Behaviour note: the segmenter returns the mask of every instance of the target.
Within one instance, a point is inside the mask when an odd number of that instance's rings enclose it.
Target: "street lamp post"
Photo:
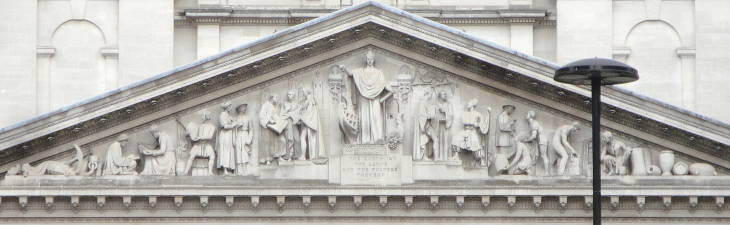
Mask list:
[[[591,85],[592,136],[593,196],[593,225],[601,225],[601,181],[600,158],[600,106],[601,86],[633,82],[639,79],[637,70],[623,63],[609,59],[597,58],[590,58],[576,61],[568,64],[558,69],[555,73],[554,80],[564,83],[568,83],[578,85]]]

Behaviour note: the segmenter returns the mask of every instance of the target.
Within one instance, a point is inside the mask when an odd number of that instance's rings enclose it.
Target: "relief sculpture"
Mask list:
[[[436,119],[436,106],[432,103],[433,95],[433,91],[427,91],[424,95],[424,99],[421,103],[418,110],[419,114],[416,123],[414,139],[413,160],[417,161],[426,160],[436,160],[435,152],[440,146],[439,138],[436,133],[438,126]]]
[[[300,107],[297,101],[297,94],[296,90],[292,89],[287,92],[286,100],[283,104],[281,112],[281,118],[284,118],[285,124],[283,131],[283,135],[285,139],[285,153],[282,158],[288,161],[296,158],[302,156],[301,147],[299,144],[299,131],[296,127],[300,120],[300,116],[299,113]]]
[[[102,175],[137,175],[136,169],[137,165],[137,161],[139,158],[135,155],[131,155],[123,156],[123,150],[126,146],[128,142],[128,135],[124,134],[120,134],[115,142],[109,145],[106,154],[106,160],[103,165]]]
[[[338,67],[354,82],[357,92],[356,104],[358,109],[357,112],[359,117],[358,142],[365,144],[382,143],[385,137],[384,122],[385,124],[383,105],[386,100],[392,95],[391,91],[386,90],[386,81],[385,76],[382,71],[374,67],[374,54],[370,49],[366,56],[366,66],[363,68],[358,68],[351,71],[347,69],[343,64]]]
[[[87,155],[77,146],[75,155],[63,160],[58,159],[18,164],[6,173],[24,180],[20,176],[96,176],[100,179],[118,179],[122,175],[139,176],[196,176],[235,175],[210,179],[215,182],[239,179],[301,180],[356,185],[395,185],[434,181],[467,180],[540,180],[552,176],[575,176],[587,171],[592,163],[600,166],[607,179],[624,179],[616,176],[644,176],[651,175],[680,176],[713,176],[726,171],[669,149],[656,149],[655,144],[627,139],[617,130],[601,132],[600,163],[580,158],[589,156],[588,147],[582,147],[580,156],[570,141],[582,140],[581,144],[587,146],[592,141],[587,133],[578,133],[579,124],[557,110],[545,109],[545,104],[529,104],[530,99],[520,99],[507,90],[493,91],[493,87],[486,87],[469,83],[474,81],[442,70],[390,55],[387,51],[366,48],[319,64],[283,75],[287,79],[272,79],[256,88],[236,90],[221,97],[212,97],[178,112],[170,112],[169,118],[158,118],[148,127],[130,129],[90,144]],[[144,180],[148,177],[123,177],[122,179]],[[492,114],[492,107],[502,108],[498,114]],[[322,93],[323,82],[330,88]],[[495,175],[522,175],[513,177]],[[178,178],[183,181],[196,179]],[[670,177],[652,179],[676,179]]]
[[[283,134],[283,132],[287,125],[287,120],[281,116],[281,109],[279,100],[277,94],[270,94],[262,106],[259,115],[259,123],[263,129],[261,132],[261,140],[263,148],[265,148],[264,152],[265,158],[261,159],[264,163],[268,164],[273,160],[279,160],[286,156],[286,139]]]
[[[192,143],[187,161],[185,165],[184,175],[188,175],[196,160],[203,159],[207,159],[207,175],[213,175],[214,173],[216,155],[212,145],[216,128],[210,120],[210,113],[207,111],[201,111],[199,113],[203,122],[199,125],[191,121],[185,126],[178,118],[174,118],[179,124],[185,128],[186,133],[185,137]],[[199,174],[193,173],[194,176]]]
[[[482,144],[483,137],[489,132],[489,115],[484,116],[475,109],[478,103],[478,99],[471,99],[466,105],[466,110],[462,112],[462,116],[463,130],[458,133],[453,139],[452,145],[453,147],[453,153],[450,160],[458,160],[458,152],[471,153],[475,163],[481,166],[487,166],[487,157],[488,159],[486,148],[487,146]],[[487,112],[492,111],[488,107]]]
[[[568,140],[569,135],[570,135],[579,129],[578,122],[574,122],[568,125],[563,125],[558,128],[555,132],[552,139],[551,146],[557,155],[558,159],[557,164],[557,169],[556,174],[561,176],[566,174],[565,172],[569,159],[577,159],[578,155]]]
[[[507,174],[509,171],[508,151],[511,149],[514,138],[515,127],[516,125],[516,120],[512,119],[511,116],[515,111],[516,107],[512,105],[503,105],[502,108],[503,110],[498,117],[498,134],[496,146],[497,150],[495,157],[494,165],[496,170],[498,174]]]
[[[236,107],[236,111],[237,115],[236,122],[235,138],[234,143],[235,144],[236,166],[235,174],[244,176],[249,174],[248,169],[249,164],[252,160],[251,154],[252,150],[251,145],[253,141],[253,131],[251,126],[249,117],[247,114],[248,108],[248,104],[242,104]]]
[[[622,142],[614,139],[612,133],[608,131],[604,131],[601,135],[601,154],[600,158],[603,172],[608,175],[628,175],[628,166],[625,164],[629,161],[632,154],[632,149],[626,145]],[[669,169],[665,172],[669,173]]]
[[[529,148],[525,141],[523,141],[527,138],[523,135],[520,139],[516,136],[512,139],[515,144],[515,151],[512,157],[512,161],[510,163],[507,167],[507,173],[511,175],[529,175],[533,165],[534,154],[532,152],[536,150]]]
[[[173,141],[168,134],[159,130],[158,125],[152,125],[149,129],[153,136],[156,142],[154,147],[149,147],[142,144],[138,144],[138,149],[140,154],[144,155],[144,168],[141,174],[144,175],[167,175],[174,176],[176,169],[176,160],[175,149]]]
[[[75,153],[75,158],[72,159],[65,162],[51,160],[42,162],[36,166],[32,166],[28,163],[23,164],[18,169],[8,172],[8,175],[19,175],[21,174],[26,177],[29,176],[58,175],[70,176],[83,175],[81,176],[93,175],[93,171],[87,171],[87,164],[84,160],[84,155],[82,151],[78,146],[74,145]]]
[[[217,158],[218,168],[221,169],[224,175],[229,175],[233,173],[236,167],[234,144],[234,135],[236,124],[235,118],[231,115],[232,111],[232,107],[231,102],[226,102],[221,105],[222,111],[219,116],[220,130],[218,133],[216,149],[218,154]]]
[[[299,158],[301,160],[316,160],[320,161],[325,156],[323,136],[321,132],[321,126],[318,108],[311,88],[306,87],[302,89],[304,96],[304,100],[301,106],[300,127],[301,125],[300,138],[302,153]]]
[[[548,143],[548,139],[547,135],[540,122],[535,118],[537,117],[535,111],[531,110],[526,114],[526,119],[528,123],[530,130],[529,136],[528,136],[521,141],[529,144],[533,147],[531,160],[535,160],[534,164],[538,162],[538,157],[542,159],[543,168],[546,174],[546,175],[550,175],[549,162],[549,158],[547,152]]]

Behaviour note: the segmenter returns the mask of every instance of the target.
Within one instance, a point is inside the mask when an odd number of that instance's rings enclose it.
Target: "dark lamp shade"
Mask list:
[[[592,83],[593,78],[597,78],[601,81],[601,85],[607,85],[627,83],[639,80],[638,71],[630,66],[614,60],[601,58],[590,58],[576,61],[568,64],[558,69],[555,73],[554,80],[559,82],[580,85],[588,85]]]

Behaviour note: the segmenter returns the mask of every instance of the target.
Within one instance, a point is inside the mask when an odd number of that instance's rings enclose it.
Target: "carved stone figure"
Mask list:
[[[185,166],[184,174],[188,176],[195,160],[200,158],[204,159],[208,159],[207,170],[209,176],[214,174],[213,170],[215,167],[216,157],[214,149],[212,145],[216,127],[210,120],[210,113],[207,111],[201,111],[200,114],[203,122],[199,125],[191,121],[187,126],[183,126],[187,132],[186,136],[192,143],[190,150],[189,158]],[[174,118],[178,123],[182,125],[178,118]],[[196,175],[194,171],[193,175]]]
[[[436,160],[447,160],[450,150],[451,136],[450,129],[452,124],[453,118],[453,112],[451,104],[448,99],[448,95],[444,90],[438,93],[438,98],[436,106],[435,121],[436,121],[435,134],[437,138],[437,141],[435,141],[434,156]],[[489,111],[487,115],[483,118],[487,125],[486,128],[488,131],[489,117]],[[486,151],[486,145],[484,149]]]
[[[366,66],[363,68],[359,68],[349,71],[341,64],[339,68],[353,80],[358,93],[356,103],[358,109],[359,123],[360,127],[359,132],[359,142],[366,144],[383,142],[385,137],[383,104],[392,94],[386,87],[387,82],[382,71],[374,67],[374,54],[370,49],[366,56]]]
[[[279,100],[277,95],[271,94],[266,102],[263,103],[259,116],[260,126],[266,129],[262,130],[261,138],[262,136],[261,144],[266,150],[267,153],[261,155],[266,155],[267,158],[278,159],[282,157],[286,154],[286,139],[282,134],[287,125],[288,121],[281,117],[281,109]],[[270,160],[266,161],[270,163]]]
[[[632,175],[646,175],[647,173],[645,162],[643,158],[643,149],[639,148],[632,148],[614,138],[611,132],[606,131],[601,134],[601,163],[603,167],[603,172],[609,175],[625,175],[629,174],[629,167]],[[667,172],[670,172],[671,166]]]
[[[235,119],[231,114],[231,102],[226,102],[221,105],[222,111],[219,116],[220,130],[218,134],[216,146],[217,154],[217,167],[223,170],[223,174],[226,175],[232,174],[236,167],[234,143],[234,131],[236,127],[236,123]]]
[[[89,175],[89,173],[84,173],[86,172],[87,164],[84,163],[83,158],[84,156],[82,150],[77,146],[75,146],[76,153],[76,157],[66,162],[55,161],[51,160],[42,162],[36,166],[32,166],[28,163],[23,164],[20,168],[20,171],[22,171],[23,176],[31,176],[54,175],[74,176],[77,175]],[[73,163],[79,161],[75,164]]]
[[[486,146],[482,146],[481,140],[481,136],[487,134],[489,130],[488,118],[486,118],[480,113],[475,110],[478,100],[476,99],[471,99],[466,106],[466,110],[462,114],[463,130],[458,133],[453,139],[452,144],[455,153],[451,156],[452,160],[457,160],[457,152],[464,151],[472,152],[476,161],[479,161],[486,158],[486,154],[482,155]]]
[[[135,155],[131,155],[123,156],[123,150],[126,146],[128,142],[128,136],[125,134],[120,134],[116,141],[114,142],[108,147],[106,155],[106,160],[104,163],[102,175],[137,175],[136,169],[138,157]]]
[[[509,171],[507,167],[509,166],[508,155],[507,155],[509,150],[512,146],[512,143],[514,136],[516,122],[517,121],[511,118],[511,114],[515,111],[516,107],[512,105],[503,105],[502,108],[503,110],[498,117],[498,133],[496,146],[497,148],[494,164],[498,174],[507,174]]]
[[[140,154],[144,155],[144,168],[141,174],[144,175],[167,175],[174,176],[175,174],[176,165],[175,146],[172,139],[168,134],[160,131],[157,125],[152,125],[149,129],[156,141],[157,146],[152,148],[139,144],[138,147]]]
[[[434,150],[439,147],[435,144],[439,142],[435,129],[438,125],[436,119],[436,106],[432,100],[433,98],[433,91],[428,91],[424,93],[424,99],[421,103],[418,109],[419,114],[415,124],[416,128],[414,130],[414,141],[413,160],[419,161],[422,160],[435,160]]]
[[[533,152],[536,150],[531,150],[526,143],[527,137],[523,136],[521,142],[516,136],[513,140],[515,144],[515,152],[510,163],[507,167],[509,174],[514,175],[529,175],[530,171],[534,164],[533,161]]]
[[[235,171],[237,175],[248,175],[248,164],[252,161],[251,156],[251,146],[253,139],[253,131],[250,125],[250,119],[247,113],[247,104],[242,104],[236,107],[237,116],[236,120],[235,141],[234,141],[236,152],[236,171]]]
[[[535,111],[530,110],[526,115],[526,119],[528,123],[530,130],[529,136],[524,139],[523,142],[529,143],[534,147],[535,151],[530,151],[533,153],[531,156],[534,161],[536,164],[538,156],[542,158],[543,167],[546,174],[549,175],[550,173],[549,164],[549,160],[547,152],[548,143],[548,139],[547,135],[542,126],[540,122],[536,120],[536,115]]]
[[[304,100],[301,106],[301,116],[300,120],[301,124],[300,138],[301,148],[303,154],[298,157],[301,160],[309,159],[310,160],[322,157],[324,156],[324,144],[322,135],[320,132],[321,125],[320,121],[319,112],[316,102],[313,95],[312,88],[303,87]]]
[[[299,143],[299,131],[296,126],[296,124],[300,123],[300,105],[296,102],[297,98],[297,94],[296,90],[291,90],[287,92],[287,96],[286,100],[283,104],[281,113],[281,117],[286,121],[286,125],[283,131],[283,135],[285,138],[286,148],[286,152],[283,158],[287,160],[293,159],[297,156],[303,155],[302,154]]]
[[[555,132],[552,139],[551,146],[557,155],[558,159],[558,165],[556,173],[561,176],[565,174],[565,170],[570,157],[578,157],[577,153],[568,140],[569,135],[570,135],[579,129],[578,122],[573,122],[572,124],[560,126]]]

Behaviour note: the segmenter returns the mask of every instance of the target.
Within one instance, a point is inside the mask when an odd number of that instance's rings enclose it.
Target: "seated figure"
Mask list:
[[[128,142],[128,136],[125,134],[120,134],[117,140],[110,145],[107,150],[106,160],[104,164],[102,175],[136,175],[137,173],[135,170],[137,166],[137,161],[138,157],[131,155],[124,156],[122,152]]]

